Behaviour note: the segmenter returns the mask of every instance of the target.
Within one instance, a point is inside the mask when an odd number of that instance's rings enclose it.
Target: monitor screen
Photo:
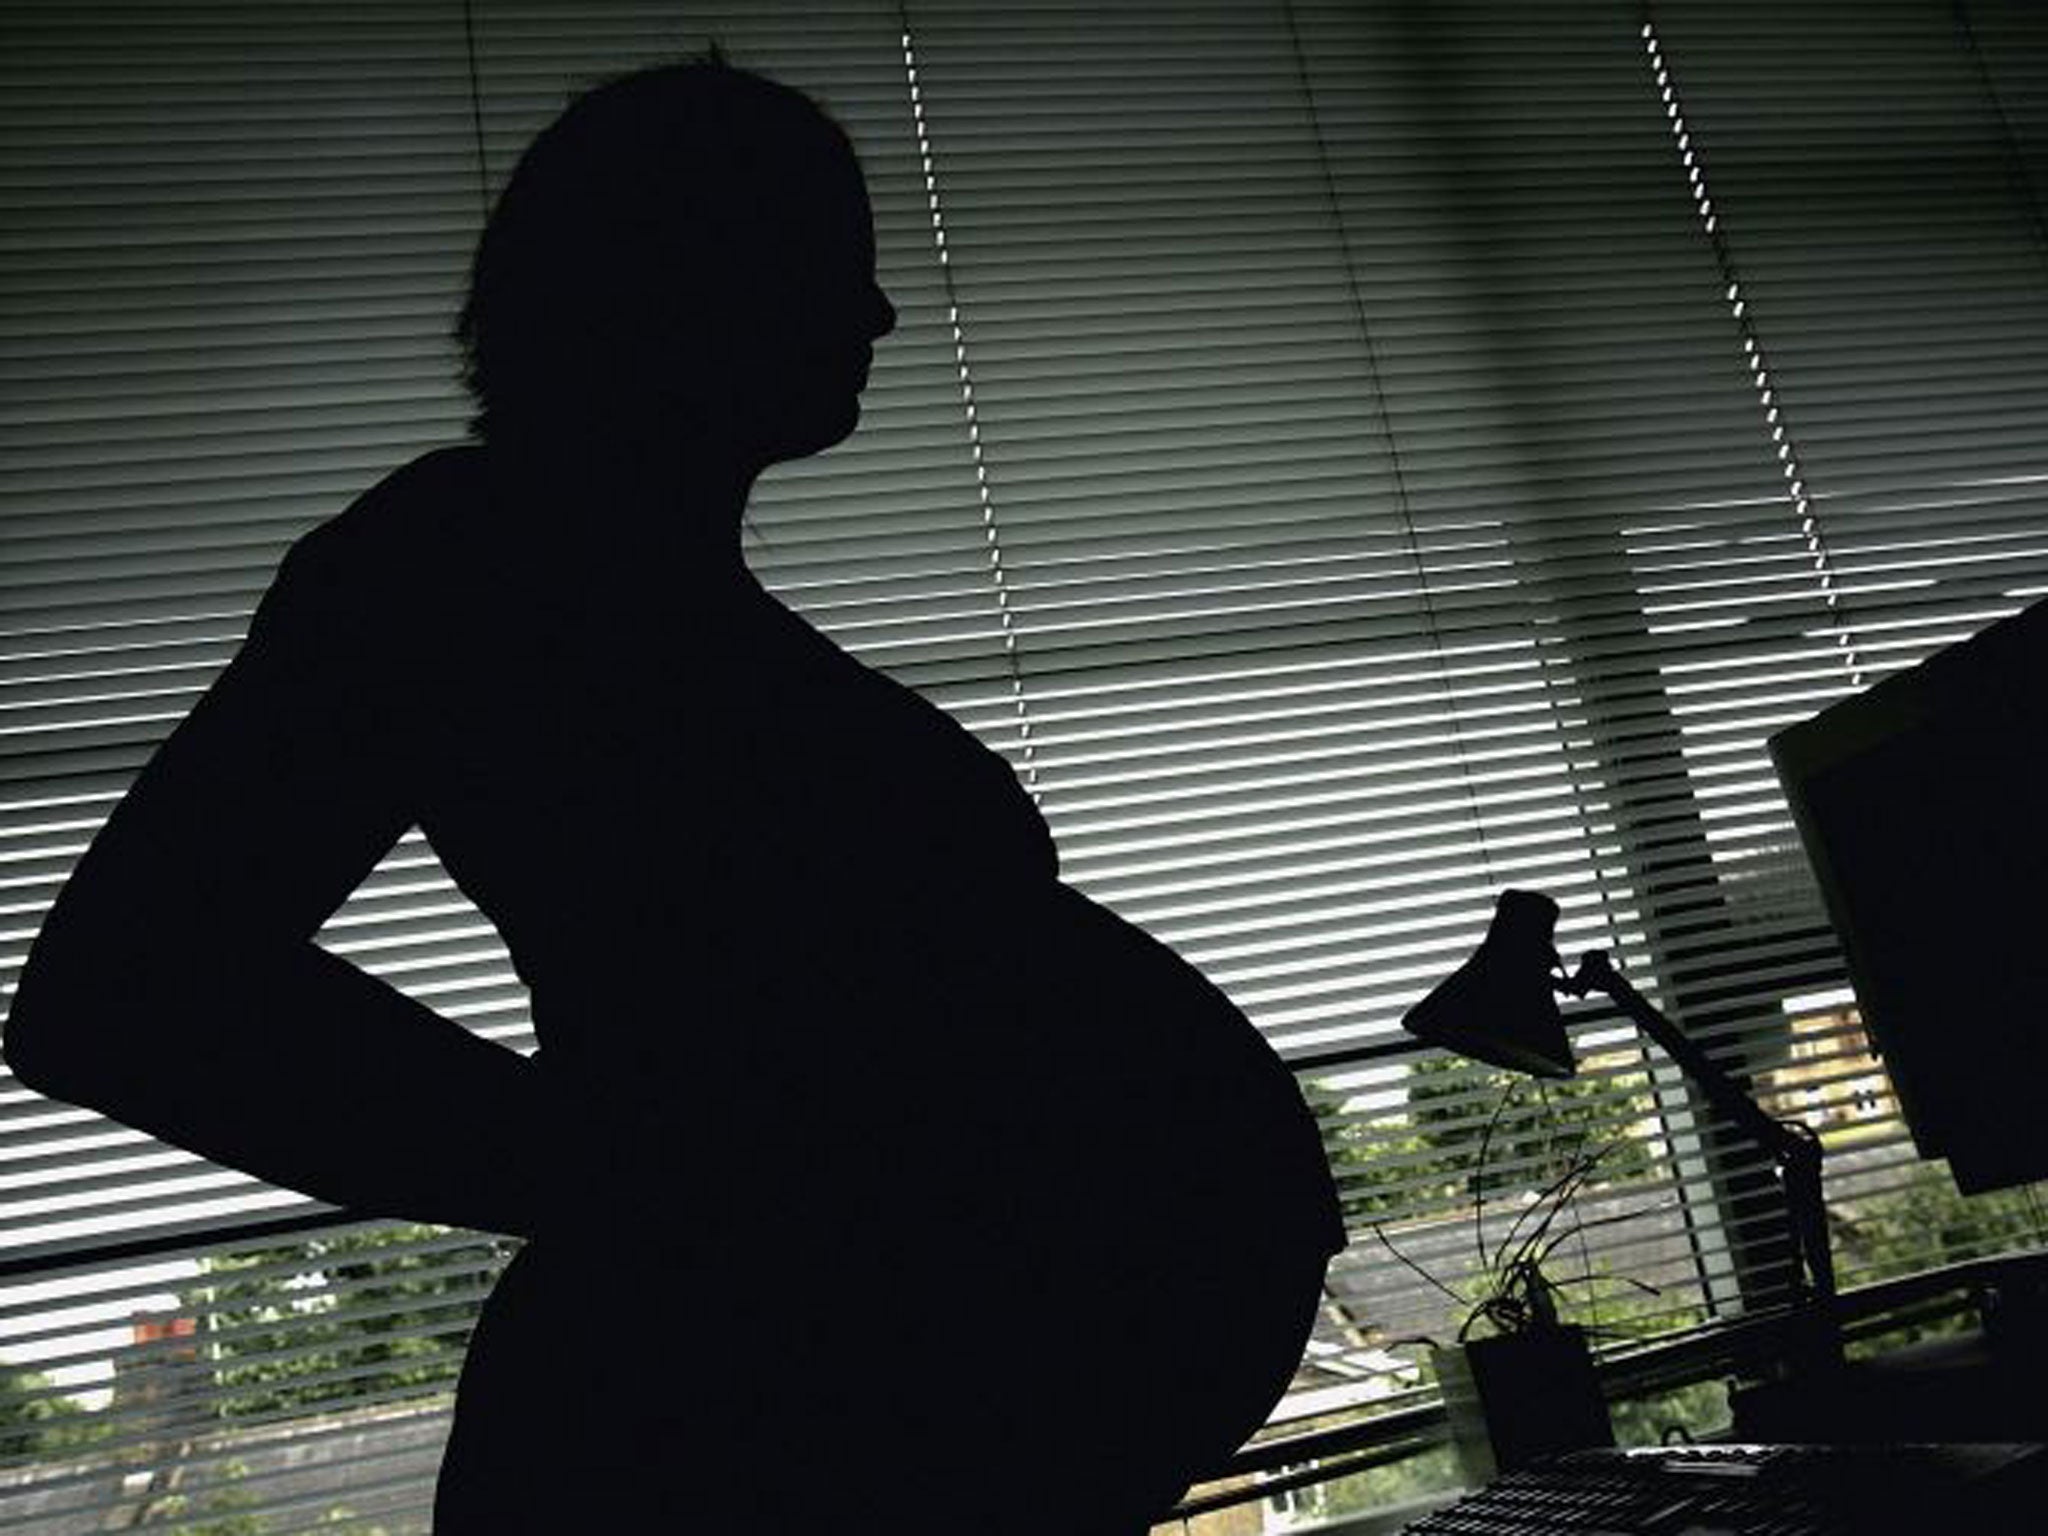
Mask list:
[[[1959,1189],[1972,1193],[2048,1177],[2048,744],[2048,601],[2039,603],[1771,738],[1770,751],[1846,960],[1866,1028],[1884,1058],[1919,1151],[1947,1159]]]

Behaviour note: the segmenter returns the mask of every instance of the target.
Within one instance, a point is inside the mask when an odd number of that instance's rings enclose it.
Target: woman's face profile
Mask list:
[[[860,394],[867,384],[875,342],[893,330],[897,314],[876,280],[873,217],[861,171],[849,152],[817,158],[782,185],[762,185],[754,207],[738,211],[745,233],[732,247],[723,280],[705,295],[705,330],[688,347],[705,373],[696,381],[713,433],[762,466],[823,451],[848,437],[858,424]]]

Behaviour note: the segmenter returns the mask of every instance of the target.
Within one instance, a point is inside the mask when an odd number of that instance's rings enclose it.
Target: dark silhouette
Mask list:
[[[845,134],[807,97],[714,59],[636,73],[583,96],[527,150],[482,239],[462,323],[480,442],[411,463],[292,547],[237,657],[157,755],[86,854],[41,933],[8,1026],[8,1056],[25,1082],[348,1208],[527,1236],[473,1335],[436,1505],[441,1534],[648,1529],[1087,1532],[1136,1533],[1257,1428],[1296,1365],[1342,1225],[1314,1126],[1291,1077],[1231,1003],[1168,950],[1060,883],[1049,831],[1010,769],[934,706],[855,662],[763,592],[740,555],[744,500],[763,467],[827,448],[852,432],[874,342],[891,330],[861,173]],[[542,1049],[529,1059],[482,1040],[315,946],[311,936],[410,824],[502,933],[531,996]]]

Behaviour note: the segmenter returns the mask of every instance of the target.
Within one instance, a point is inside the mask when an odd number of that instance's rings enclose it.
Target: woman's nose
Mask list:
[[[895,329],[898,316],[897,311],[879,285],[874,283],[871,287],[872,300],[871,313],[872,335],[877,339],[890,333]]]

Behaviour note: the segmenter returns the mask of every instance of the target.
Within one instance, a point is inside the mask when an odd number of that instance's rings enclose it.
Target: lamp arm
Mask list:
[[[1822,1147],[1815,1133],[1801,1122],[1780,1120],[1765,1113],[1741,1084],[1716,1064],[1631,985],[1615,968],[1605,952],[1595,951],[1582,955],[1575,975],[1554,980],[1558,989],[1578,998],[1595,989],[1613,1000],[1703,1092],[1712,1108],[1759,1143],[1776,1162],[1790,1209],[1792,1232],[1812,1298],[1826,1300],[1835,1295],[1835,1278],[1827,1239],[1821,1181]]]
[[[1798,1131],[1764,1112],[1740,1085],[1644,998],[1613,966],[1607,954],[1597,951],[1582,955],[1576,976],[1557,982],[1560,988],[1577,997],[1596,990],[1611,998],[1700,1088],[1715,1110],[1765,1147],[1776,1158],[1798,1154],[1808,1144]]]

